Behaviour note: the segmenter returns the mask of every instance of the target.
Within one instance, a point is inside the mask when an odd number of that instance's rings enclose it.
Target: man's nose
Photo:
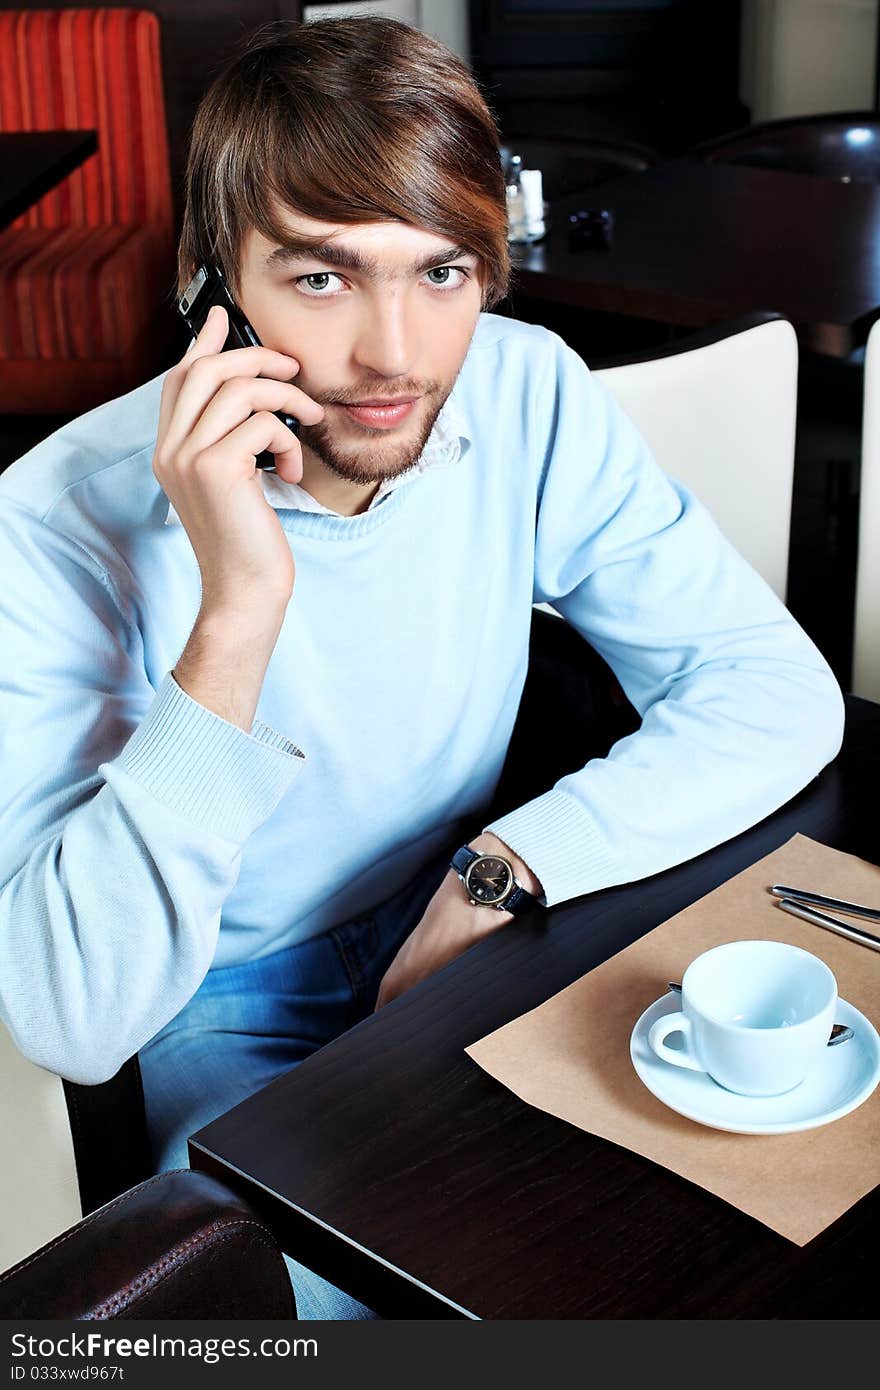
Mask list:
[[[355,346],[355,357],[359,366],[386,377],[401,376],[411,371],[416,355],[416,330],[404,294],[393,293],[381,296],[381,302],[375,302],[367,307]]]

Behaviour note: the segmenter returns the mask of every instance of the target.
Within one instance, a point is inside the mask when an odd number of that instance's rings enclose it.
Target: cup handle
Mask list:
[[[648,1036],[648,1043],[653,1052],[662,1060],[677,1066],[705,1073],[705,1068],[697,1061],[690,1049],[693,1041],[691,1021],[682,1012],[678,1011],[663,1016],[651,1026]],[[675,1031],[683,1034],[685,1041],[685,1051],[674,1050],[666,1045],[665,1038]]]

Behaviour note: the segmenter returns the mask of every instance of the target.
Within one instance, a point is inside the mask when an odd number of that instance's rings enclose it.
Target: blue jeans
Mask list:
[[[189,1166],[187,1138],[373,1012],[381,979],[403,941],[419,923],[427,905],[448,870],[450,857],[461,842],[457,841],[425,864],[413,882],[367,913],[293,947],[238,965],[210,970],[191,1001],[138,1052],[155,1173]],[[371,1319],[380,1316],[285,1254],[300,1319]]]

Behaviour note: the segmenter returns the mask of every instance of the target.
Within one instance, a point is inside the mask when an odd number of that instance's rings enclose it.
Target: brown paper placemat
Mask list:
[[[880,1182],[880,1087],[855,1111],[826,1126],[786,1135],[745,1135],[712,1129],[680,1116],[656,1099],[633,1071],[629,1048],[631,1032],[643,1011],[666,991],[666,981],[681,979],[687,965],[701,951],[730,940],[760,938],[791,942],[821,957],[835,973],[840,997],[856,1007],[877,1027],[880,1022],[880,953],[785,913],[767,890],[775,882],[880,908],[880,867],[798,835],[539,1006],[464,1049],[473,1060],[527,1103],[655,1161],[718,1196],[800,1246],[808,1242]],[[844,920],[874,930],[868,922],[837,913]]]

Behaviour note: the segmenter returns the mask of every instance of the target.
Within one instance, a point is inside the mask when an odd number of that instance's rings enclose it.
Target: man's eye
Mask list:
[[[322,297],[325,291],[334,289],[330,282],[336,280],[341,280],[339,276],[329,272],[314,272],[297,278],[294,282],[303,292],[312,297]]]
[[[430,281],[433,286],[443,288],[450,284],[451,288],[459,288],[468,277],[468,273],[463,267],[455,266],[442,266],[433,268],[427,272],[428,276],[437,276],[442,278]],[[456,275],[463,278],[450,281],[449,277]]]

